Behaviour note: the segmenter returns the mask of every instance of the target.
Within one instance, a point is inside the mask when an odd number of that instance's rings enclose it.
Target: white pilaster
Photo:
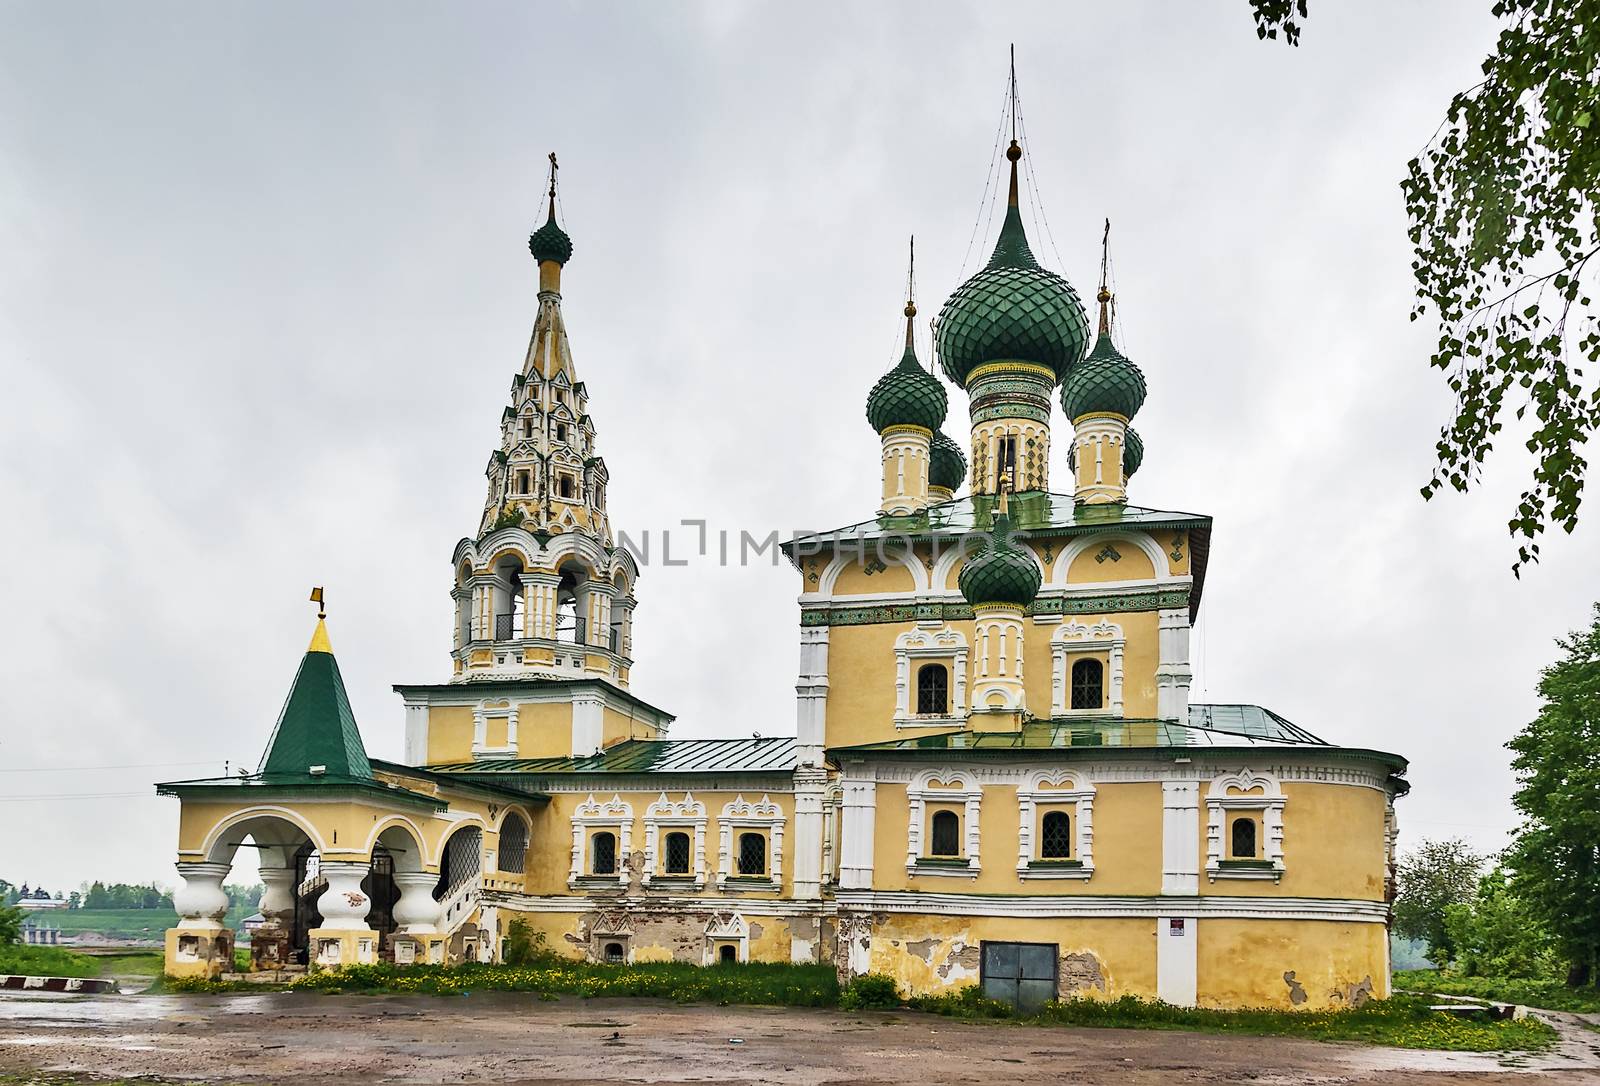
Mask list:
[[[802,627],[799,672],[796,686],[798,758],[800,766],[821,766],[826,742],[826,702],[829,688],[828,669],[829,627]]]
[[[843,783],[843,821],[840,845],[840,887],[844,889],[871,889],[873,885],[875,825],[875,781],[870,779],[847,779]]]
[[[793,877],[794,895],[801,899],[815,899],[821,897],[824,824],[824,798],[828,775],[822,767],[802,766],[794,771],[795,797],[795,821]]]
[[[1163,894],[1198,894],[1200,866],[1199,802],[1199,783],[1195,781],[1170,781],[1163,784]]]
[[[1197,998],[1197,969],[1198,919],[1193,916],[1166,916],[1157,918],[1157,999],[1175,1006],[1194,1006]]]
[[[603,707],[600,698],[591,696],[574,697],[572,704],[572,757],[585,757],[601,751],[603,743]]]
[[[1158,700],[1157,715],[1163,719],[1187,722],[1189,690],[1192,677],[1190,662],[1190,634],[1189,613],[1187,608],[1164,609],[1159,612],[1158,663],[1156,674]]]
[[[404,702],[405,737],[404,744],[404,757],[406,764],[414,766],[426,765],[428,761],[429,719],[429,708],[425,699],[407,695]]]

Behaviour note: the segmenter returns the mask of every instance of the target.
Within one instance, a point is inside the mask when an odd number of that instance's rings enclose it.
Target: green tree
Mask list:
[[[1396,873],[1396,897],[1393,910],[1393,932],[1403,938],[1423,940],[1428,946],[1429,959],[1442,966],[1454,958],[1456,949],[1445,921],[1446,907],[1468,901],[1475,892],[1485,859],[1460,839],[1438,840],[1425,839],[1400,859]]]
[[[20,942],[22,925],[25,913],[16,905],[0,905],[0,947]]]
[[[1506,745],[1515,755],[1512,764],[1519,782],[1512,801],[1524,818],[1506,855],[1516,893],[1546,925],[1569,968],[1568,983],[1574,986],[1594,982],[1600,962],[1600,606],[1596,605],[1591,626],[1557,643],[1566,655],[1544,670],[1537,689],[1542,703],[1536,718]]]
[[[1456,955],[1451,965],[1467,975],[1527,980],[1548,980],[1557,976],[1559,965],[1554,943],[1542,921],[1516,893],[1507,873],[1498,866],[1482,878],[1471,900],[1444,907],[1444,924]]]
[[[1494,50],[1482,64],[1483,80],[1452,97],[1440,127],[1409,167],[1401,187],[1409,220],[1417,301],[1411,319],[1434,313],[1440,332],[1429,364],[1441,371],[1454,397],[1454,418],[1440,430],[1434,474],[1421,493],[1430,499],[1446,485],[1463,492],[1476,482],[1510,412],[1531,430],[1525,443],[1537,463],[1507,527],[1518,544],[1514,572],[1539,557],[1539,536],[1552,524],[1570,533],[1577,524],[1587,466],[1581,447],[1600,426],[1600,311],[1592,305],[1596,272],[1589,262],[1600,250],[1600,41],[1600,0],[1495,0],[1490,9],[1503,25]],[[1249,0],[1259,37],[1299,45],[1306,0]]]

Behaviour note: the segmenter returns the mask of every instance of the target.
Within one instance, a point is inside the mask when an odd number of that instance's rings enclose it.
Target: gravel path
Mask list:
[[[1134,1086],[1243,1081],[1280,1086],[1416,1081],[1473,1083],[1600,1082],[1600,1037],[1569,1018],[1561,1023],[1566,1042],[1557,1052],[1537,1057],[1414,1052],[1305,1041],[1144,1031],[1043,1028],[956,1021],[908,1012],[857,1014],[801,1009],[683,1007],[654,1001],[546,1001],[514,993],[480,993],[454,998],[267,993],[225,996],[0,996],[0,1073],[45,1070],[93,1075],[303,1086],[357,1082],[635,1083],[800,1084],[840,1083],[1005,1084],[1107,1083]]]

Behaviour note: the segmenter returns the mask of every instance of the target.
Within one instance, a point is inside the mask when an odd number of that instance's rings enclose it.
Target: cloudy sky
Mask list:
[[[177,801],[154,797],[151,782],[255,764],[311,630],[310,584],[327,584],[334,643],[370,752],[398,759],[403,720],[391,685],[447,676],[451,548],[477,525],[485,464],[535,310],[535,269],[526,250],[550,149],[561,153],[564,221],[575,242],[563,303],[608,465],[614,522],[636,536],[700,518],[731,533],[832,527],[871,515],[878,492],[876,439],[862,417],[866,389],[895,360],[907,235],[916,232],[924,313],[956,286],[980,210],[1013,40],[1046,238],[1030,218],[1036,253],[1092,293],[1102,217],[1111,217],[1124,347],[1149,376],[1136,503],[1215,515],[1214,551],[1198,639],[1196,700],[1260,702],[1333,741],[1391,749],[1411,757],[1414,792],[1400,807],[1405,837],[1459,835],[1494,848],[1512,821],[1504,741],[1534,712],[1537,671],[1600,595],[1600,509],[1518,582],[1504,525],[1528,466],[1512,449],[1471,496],[1420,500],[1448,397],[1425,363],[1433,328],[1407,321],[1411,286],[1398,179],[1494,39],[1486,4],[1315,4],[1300,50],[1256,42],[1245,0],[1201,4],[273,4],[0,4],[0,601],[0,877],[67,888],[89,878],[172,881]],[[798,585],[787,567],[726,568],[698,557],[682,568],[647,567],[638,589],[636,693],[678,714],[680,736],[792,731]]]

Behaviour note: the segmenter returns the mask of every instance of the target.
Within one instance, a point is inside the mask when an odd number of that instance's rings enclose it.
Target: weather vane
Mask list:
[[[326,618],[324,596],[324,589],[321,585],[312,589],[309,597],[310,601],[318,604],[318,620]]]

